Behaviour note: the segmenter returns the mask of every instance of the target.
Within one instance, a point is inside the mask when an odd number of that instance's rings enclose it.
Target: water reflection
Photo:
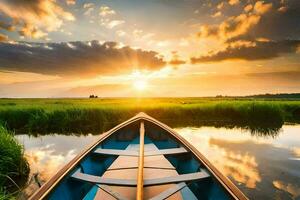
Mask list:
[[[223,174],[229,177],[230,176],[235,180],[240,183],[246,184],[244,185],[249,188],[254,188],[256,187],[256,183],[261,181],[261,177],[257,169],[258,165],[255,156],[249,154],[251,153],[247,152],[237,152],[233,150],[228,149],[223,146],[226,141],[213,138],[209,140],[209,144],[211,147],[219,149],[220,155],[220,159],[215,162],[216,167],[220,170],[221,170]]]
[[[67,163],[79,153],[83,148],[91,143],[96,140],[98,136],[87,135],[87,136],[74,136],[57,135],[53,134],[53,135],[42,136],[38,137],[31,137],[27,135],[18,135],[17,138],[20,142],[24,144],[25,148],[25,155],[30,165],[30,177],[29,182],[27,187],[18,199],[26,199],[35,192],[39,188],[38,184],[43,184],[48,180],[63,166]]]
[[[295,199],[300,198],[299,190],[300,184],[300,159],[299,161],[300,137],[299,132],[300,126],[293,126],[285,125],[278,136],[274,138],[273,136],[267,137],[254,137],[250,131],[243,131],[239,129],[228,129],[222,128],[218,129],[206,127],[200,128],[182,128],[177,130],[180,134],[195,145],[200,152],[204,154],[222,173],[228,177],[251,199]]]
[[[277,189],[285,191],[292,195],[292,198],[295,199],[300,196],[300,187],[297,187],[292,184],[288,183],[289,184],[286,184],[280,181],[273,181],[273,183],[274,187],[279,188]]]
[[[271,134],[263,134],[246,129],[235,128],[195,127],[176,128],[175,130],[190,142],[216,166],[222,173],[228,177],[251,199],[300,199],[300,190],[300,125],[284,125],[281,130],[267,132]],[[18,135],[17,138],[25,145],[26,155],[30,163],[31,169],[31,175],[38,174],[39,179],[43,183],[56,173],[56,171],[68,162],[86,146],[98,138],[98,136],[90,135],[60,135],[54,134],[36,137],[31,137],[27,135]],[[30,196],[37,188],[35,181],[31,181],[30,185],[25,191],[25,197]]]

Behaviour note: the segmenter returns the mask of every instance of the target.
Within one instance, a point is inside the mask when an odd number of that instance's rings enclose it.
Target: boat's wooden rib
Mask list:
[[[167,199],[187,199],[192,200],[205,198],[210,199],[227,200],[232,199],[247,200],[245,196],[229,179],[224,176],[194,147],[172,129],[142,112],[136,116],[117,126],[104,134],[93,144],[77,156],[46,183],[31,197],[32,200],[45,199],[83,199],[87,200],[96,199],[150,199],[154,200]]]
[[[199,172],[198,172],[167,177],[162,178],[146,179],[142,182],[145,187],[147,186],[162,185],[166,184],[184,182],[193,181],[197,181],[205,179],[210,177],[210,176],[207,172],[203,171]],[[95,184],[101,184],[112,185],[121,186],[136,187],[137,183],[136,179],[124,179],[106,178],[83,173],[78,170],[71,176],[71,177],[78,180],[83,181],[89,182]]]
[[[98,187],[99,188],[111,195],[113,197],[117,199],[118,200],[129,200],[121,194],[115,191],[108,186],[106,185],[97,185]]]
[[[153,197],[148,200],[162,200],[166,199],[174,194],[179,191],[186,187],[188,185],[184,182],[181,182],[168,189],[162,192],[154,197]]]
[[[138,157],[139,155],[139,151],[125,150],[107,149],[99,148],[95,150],[94,153],[107,155],[126,156],[133,156]],[[165,155],[169,155],[186,153],[188,152],[185,148],[181,147],[179,148],[173,148],[160,150],[150,151],[146,151],[144,152],[144,156],[150,156]]]
[[[74,179],[91,183],[96,184],[103,184],[110,185],[123,186],[136,187],[137,184],[136,179],[125,179],[107,178],[101,177],[88,174],[82,173],[80,169],[78,169],[71,177]]]
[[[144,184],[145,186],[162,185],[166,184],[183,182],[196,181],[203,180],[209,178],[210,178],[210,176],[207,172],[203,171],[202,172],[198,172],[186,174],[184,174],[173,176],[161,178],[149,179],[144,180]]]

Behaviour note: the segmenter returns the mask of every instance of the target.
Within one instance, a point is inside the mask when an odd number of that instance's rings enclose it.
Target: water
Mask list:
[[[190,142],[203,154],[225,175],[229,178],[251,199],[300,199],[300,125],[284,125],[278,133],[267,134],[267,136],[262,136],[263,134],[250,132],[249,130],[244,130],[235,128],[231,129],[208,127],[192,127],[176,128],[175,130]],[[86,146],[97,139],[99,136],[90,135],[84,136],[75,136],[55,135],[56,134],[37,137],[31,137],[27,135],[18,135],[17,137],[20,142],[24,144],[26,155],[30,163],[32,175],[38,173],[39,181],[42,183],[49,179],[60,168],[68,162]],[[35,181],[32,181],[25,191],[25,196],[32,194],[37,188]]]

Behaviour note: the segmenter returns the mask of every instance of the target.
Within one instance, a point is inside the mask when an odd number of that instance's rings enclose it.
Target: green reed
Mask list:
[[[27,161],[24,156],[24,150],[22,145],[18,143],[18,142],[14,137],[12,133],[2,126],[0,126],[0,199],[9,199],[13,198],[12,194],[16,194],[20,189],[27,181],[29,173],[29,165]]]
[[[98,133],[107,129],[133,116],[137,113],[142,111],[174,127],[195,125],[234,126],[264,129],[265,128],[280,128],[284,122],[300,122],[300,101],[286,101],[246,99],[192,98],[151,98],[140,99],[120,98],[118,99],[4,99],[0,100],[0,119],[8,128],[16,131],[16,133],[23,132],[37,133],[62,132],[71,132],[75,133],[88,132]]]

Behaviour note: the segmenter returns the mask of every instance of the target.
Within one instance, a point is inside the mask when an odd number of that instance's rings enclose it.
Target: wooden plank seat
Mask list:
[[[118,157],[101,177],[81,173],[80,169],[73,174],[75,179],[92,183],[94,185],[90,192],[91,192],[92,199],[98,200],[106,199],[104,200],[127,199],[135,199],[137,180],[138,160],[138,156],[119,155]],[[184,187],[180,189],[182,182],[197,181],[209,177],[205,171],[201,171],[199,175],[192,174],[178,175],[174,166],[165,158],[163,154],[156,155],[152,154],[152,156],[145,156],[144,165],[144,199],[156,198],[155,200],[163,199],[174,200],[178,200],[183,198],[183,195],[187,195],[190,199],[192,193],[188,187]],[[159,149],[152,143],[145,143],[145,152],[155,152]],[[132,143],[125,149],[131,152],[138,152],[139,144]],[[99,186],[97,193],[92,192],[95,186]],[[105,185],[106,190],[100,187]],[[179,187],[175,184],[179,182]]]
[[[95,150],[94,153],[101,154],[109,155],[126,156],[133,156],[137,157],[139,156],[138,151],[131,150],[127,150],[107,149],[99,148]],[[144,156],[150,156],[165,155],[169,155],[186,153],[188,152],[185,148],[181,147],[179,148],[174,148],[158,150],[150,151],[145,151]]]
[[[191,173],[187,174],[183,174],[161,178],[145,179],[144,182],[144,186],[147,187],[147,186],[162,185],[166,184],[183,182],[196,181],[203,179],[209,178],[210,176],[206,171],[203,171],[199,172]],[[78,169],[71,177],[78,180],[83,181],[89,182],[95,184],[99,184],[112,185],[121,186],[136,187],[137,183],[136,179],[124,179],[108,178],[82,173],[80,169]]]

